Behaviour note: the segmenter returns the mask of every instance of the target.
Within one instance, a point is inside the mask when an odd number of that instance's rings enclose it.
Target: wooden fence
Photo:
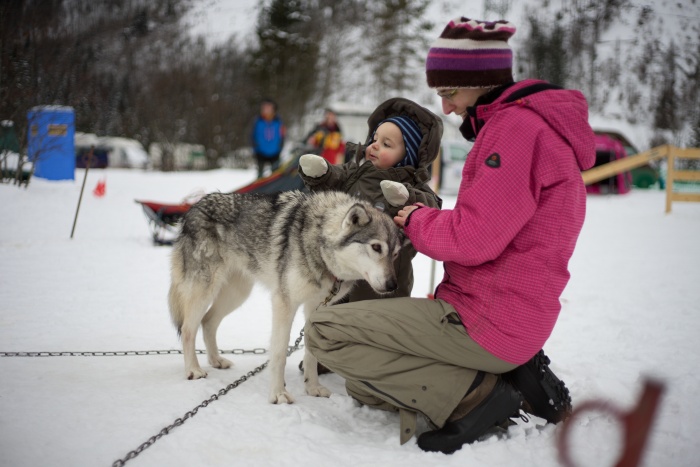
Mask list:
[[[631,156],[598,166],[583,172],[582,176],[585,184],[589,185],[626,171],[645,165],[651,161],[667,158],[666,195],[666,213],[671,212],[672,201],[681,201],[700,202],[700,193],[681,193],[673,191],[673,181],[687,181],[700,182],[700,170],[675,170],[675,159],[700,159],[700,148],[688,148],[684,149],[669,145],[663,145]]]
[[[668,155],[667,164],[666,197],[666,206],[665,213],[671,213],[672,202],[676,201],[689,202],[700,202],[700,193],[681,193],[673,191],[673,185],[674,181],[687,181],[700,182],[700,170],[675,170],[675,159],[693,159],[700,160],[700,149],[696,148],[691,148],[683,149],[671,146]]]

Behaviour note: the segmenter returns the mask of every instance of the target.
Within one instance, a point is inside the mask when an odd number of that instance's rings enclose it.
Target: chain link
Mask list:
[[[95,356],[99,357],[110,356],[137,356],[156,355],[183,354],[182,350],[171,349],[169,350],[120,351],[86,351],[80,352],[64,351],[50,352],[46,351],[34,352],[0,352],[0,357],[39,357],[62,356]],[[256,348],[252,349],[242,349],[220,350],[219,354],[234,354],[238,355],[247,354],[265,354],[269,351],[264,348]],[[323,302],[318,305],[316,309],[327,305],[336,296],[339,291],[343,281],[336,278],[330,292]],[[289,346],[287,355],[294,351],[299,349],[299,344],[303,336],[303,329],[300,336],[296,341],[294,346]],[[206,351],[202,349],[196,349],[195,354],[206,354]]]
[[[153,436],[133,450],[128,452],[126,456],[113,462],[112,467],[121,467],[152,445],[159,439],[168,434],[175,428],[182,425],[186,421],[196,415],[199,411],[226,394],[263,370],[269,365],[269,359],[262,364],[220,390],[214,394],[190,411],[186,412],[183,417],[178,418],[171,424],[165,427],[157,434]],[[64,356],[134,356],[182,354],[182,350],[170,349],[172,350],[118,351],[97,351],[75,352],[64,351],[56,352],[0,352],[0,357],[41,357]],[[220,350],[220,354],[254,354],[258,355],[267,353],[267,349],[262,348],[247,349]],[[319,306],[326,306],[339,291],[342,281],[336,279],[329,295]],[[301,342],[305,333],[302,329],[293,346],[288,346],[286,355],[289,357],[294,352],[302,347]],[[195,354],[205,354],[205,350],[197,349]]]
[[[175,419],[173,423],[165,427],[157,434],[151,437],[135,449],[127,453],[124,458],[116,460],[111,467],[120,467],[125,466],[126,462],[136,457],[143,451],[155,443],[160,438],[170,433],[174,428],[184,424],[184,422],[196,415],[199,410],[204,408],[244,382],[259,373],[267,367],[269,360],[252,370],[216,393],[212,395],[192,410],[185,413],[183,417]],[[302,347],[301,342],[304,335],[303,328],[293,346],[289,346],[286,354],[288,357],[295,351]]]
[[[155,350],[133,351],[87,351],[79,352],[63,351],[51,352],[47,351],[39,352],[0,352],[0,357],[42,357],[65,356],[94,356],[98,357],[113,356],[136,356],[157,355],[182,354],[182,350],[170,349],[172,350]],[[247,354],[254,354],[259,355],[266,354],[268,350],[264,348],[256,348],[252,349],[242,349],[220,350],[220,354],[234,354],[238,355]],[[206,350],[198,349],[194,352],[198,354],[206,354]]]
[[[316,308],[317,311],[321,307],[327,306],[333,298],[337,295],[340,290],[343,281],[336,278],[334,281],[333,285],[329,294]]]

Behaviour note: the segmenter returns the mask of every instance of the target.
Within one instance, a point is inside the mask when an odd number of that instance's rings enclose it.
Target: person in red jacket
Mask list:
[[[342,131],[338,122],[336,113],[330,108],[324,109],[324,116],[323,121],[317,124],[309,133],[305,139],[307,145],[320,151],[320,155],[332,165],[338,165],[344,163],[345,143],[342,136]]]
[[[569,279],[568,264],[585,218],[586,194],[580,171],[590,168],[595,162],[594,135],[589,125],[586,99],[579,91],[567,90],[539,80],[512,81],[512,52],[507,42],[516,30],[508,21],[484,22],[461,17],[450,21],[429,51],[426,63],[427,83],[441,96],[443,113],[462,116],[461,134],[475,142],[463,168],[462,179],[454,208],[440,210],[418,205],[402,207],[395,219],[417,251],[444,263],[444,276],[434,293],[435,299],[403,298],[378,300],[321,308],[312,315],[306,327],[307,346],[321,363],[346,378],[347,393],[364,404],[400,412],[401,442],[409,440],[416,430],[415,414],[423,414],[436,429],[419,434],[418,445],[422,450],[449,453],[477,440],[494,427],[506,425],[521,410],[556,424],[571,415],[571,399],[564,383],[552,372],[542,348],[552,332],[561,308],[559,298]]]

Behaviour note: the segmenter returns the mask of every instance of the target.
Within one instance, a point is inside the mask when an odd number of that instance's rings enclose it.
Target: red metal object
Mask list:
[[[107,180],[103,179],[99,181],[98,182],[93,192],[94,196],[98,197],[102,197],[105,195],[106,191],[106,181]]]
[[[571,467],[575,466],[570,457],[568,446],[570,430],[578,416],[588,411],[607,412],[617,419],[624,429],[624,449],[615,466],[620,467],[637,467],[641,458],[664,386],[662,382],[646,379],[644,385],[643,392],[637,406],[628,412],[623,411],[617,407],[601,400],[588,401],[578,406],[573,412],[570,418],[564,423],[557,440],[560,461],[564,466]]]
[[[595,166],[601,165],[618,160],[622,159],[627,157],[627,153],[623,144],[618,140],[610,136],[603,134],[596,134],[595,139],[596,159]],[[624,194],[630,191],[632,184],[632,176],[630,171],[626,171],[612,176],[609,178],[586,186],[587,193],[592,193],[599,194],[603,193],[612,194]]]

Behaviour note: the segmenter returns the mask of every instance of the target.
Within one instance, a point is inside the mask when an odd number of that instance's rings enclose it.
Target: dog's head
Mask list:
[[[337,269],[334,273],[338,278],[345,280],[365,279],[377,293],[388,293],[397,289],[398,285],[394,262],[397,258],[402,247],[410,242],[389,216],[368,204],[359,202],[350,206],[340,223],[335,259],[335,265]]]

